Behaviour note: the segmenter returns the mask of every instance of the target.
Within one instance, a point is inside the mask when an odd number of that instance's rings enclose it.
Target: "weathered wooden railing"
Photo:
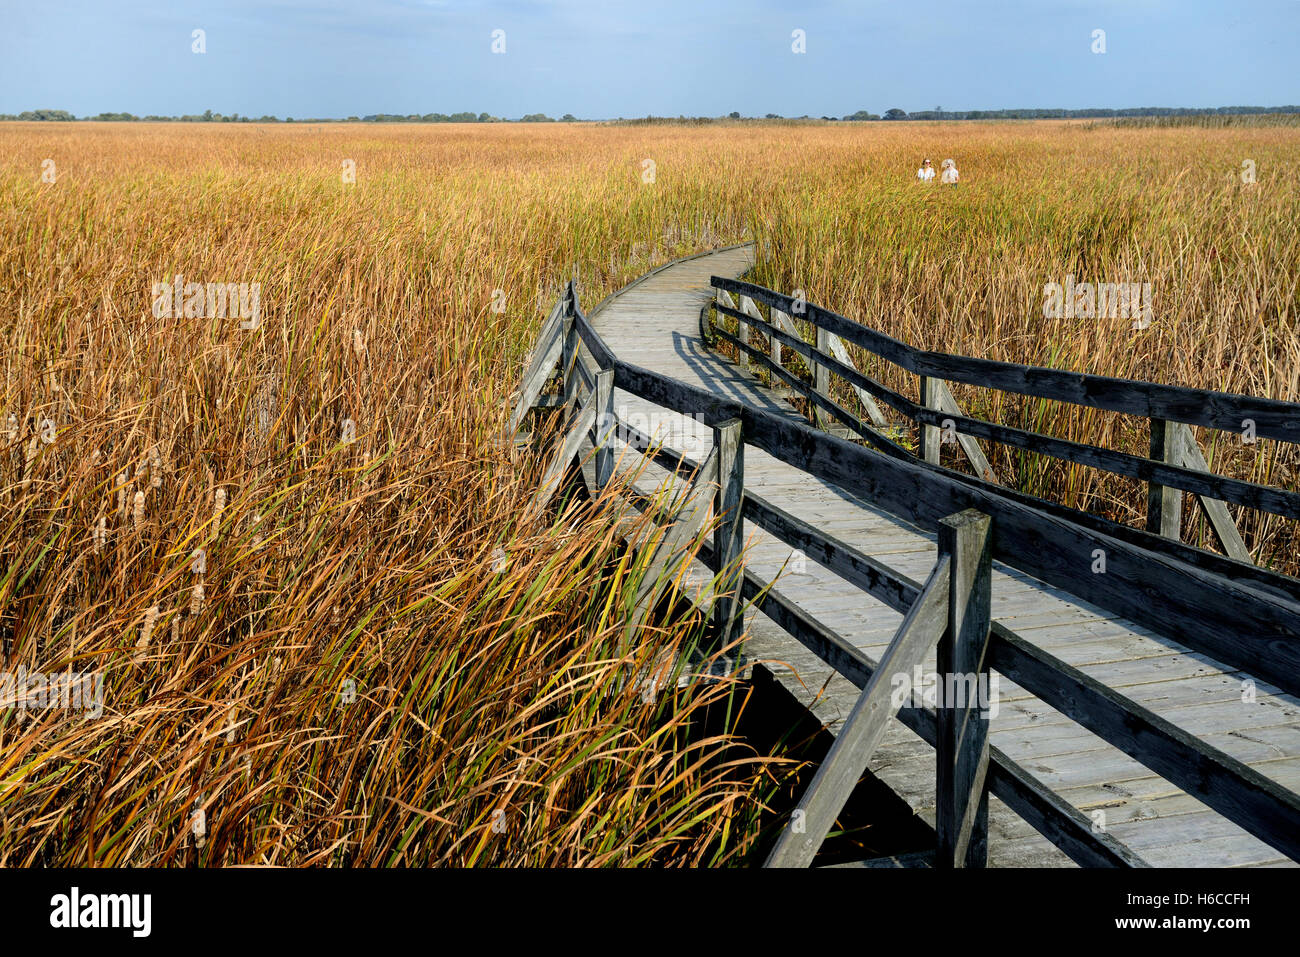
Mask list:
[[[977,440],[983,439],[1148,482],[1147,530],[1176,541],[1180,535],[1182,492],[1195,495],[1217,540],[1229,557],[1248,563],[1252,559],[1224,502],[1300,520],[1300,494],[1211,473],[1189,426],[1204,426],[1254,440],[1263,437],[1300,444],[1300,405],[1280,401],[923,351],[808,302],[743,281],[714,277],[716,313],[735,319],[739,327],[734,333],[709,320],[707,309],[701,314],[702,331],[732,344],[744,359],[756,361],[807,399],[818,416],[831,415],[878,449],[896,454],[903,450],[878,432],[887,422],[876,400],[920,426],[923,460],[938,465],[941,441],[958,442],[979,479],[997,481]],[[1103,410],[1143,416],[1150,420],[1150,458],[1146,458],[973,418],[962,413],[946,383],[952,381]],[[920,377],[919,404],[858,371],[845,351],[841,339]],[[865,410],[869,424],[830,399],[829,375],[833,373],[850,384]],[[799,353],[814,373],[809,383],[782,364],[782,348]],[[815,342],[806,343],[790,318],[794,315],[814,328]],[[769,343],[766,353],[750,344],[750,328],[760,331]],[[756,302],[769,308],[766,320]]]
[[[593,454],[598,486],[612,478],[615,430],[636,434],[613,413],[615,387],[671,411],[702,418],[713,430],[713,448],[703,464],[669,447],[649,447],[645,454],[691,482],[687,494],[711,500],[715,532],[695,556],[720,577],[712,612],[721,638],[737,634],[748,602],[864,691],[837,743],[773,850],[771,864],[809,864],[892,715],[937,749],[937,864],[980,867],[985,862],[987,795],[996,795],[1075,861],[1092,866],[1144,866],[1140,858],[989,742],[985,720],[970,707],[893,706],[884,690],[901,668],[938,643],[940,673],[974,675],[998,672],[1291,858],[1300,860],[1300,796],[989,619],[989,567],[997,560],[1293,693],[1300,694],[1300,599],[1293,579],[1057,506],[921,461],[847,412],[790,373],[786,381],[866,439],[872,449],[624,362],[613,353],[586,319],[571,282],[542,329],[508,428],[513,436],[529,409],[538,406],[557,368],[567,424],[537,499],[546,502],[579,455]],[[1167,421],[1223,427],[1243,408],[1255,413],[1258,434],[1291,440],[1294,406],[1247,398],[1206,411],[1190,406],[1185,391],[1140,383],[1136,400],[1096,385],[1096,377],[1049,376],[1003,363],[944,362],[808,305],[816,326],[935,379],[996,381],[1000,387],[1124,411],[1142,411]],[[941,558],[924,586],[775,506],[744,487],[744,448],[752,446],[939,535]],[[879,665],[744,566],[741,544],[747,520],[906,616]],[[940,413],[919,407],[855,371],[824,337],[820,349],[747,313],[774,341],[835,372],[869,395],[927,424],[941,425]],[[1245,498],[1241,487],[1178,469],[1149,475],[1158,482],[1182,481],[1198,493]],[[653,560],[661,563],[709,511],[696,507],[683,528],[659,540]],[[1014,431],[948,413],[973,435],[1009,439]],[[745,285],[777,308],[790,308],[790,298]],[[726,334],[750,356],[762,355],[737,335]],[[1098,549],[1106,555],[1106,573],[1092,571]]]

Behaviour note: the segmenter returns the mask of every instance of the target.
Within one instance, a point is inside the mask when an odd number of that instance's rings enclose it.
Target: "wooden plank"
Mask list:
[[[535,404],[560,359],[561,349],[563,299],[556,306],[540,332],[531,361],[522,379],[520,397],[507,425],[506,434],[511,437],[516,435],[525,415]]]
[[[580,446],[595,423],[597,411],[595,402],[590,400],[580,405],[576,418],[560,443],[560,450],[548,467],[539,485],[538,491],[529,504],[534,512],[544,509],[559,488],[563,476],[576,456]]]
[[[1148,488],[1147,531],[1177,540],[1181,537],[1182,491],[1151,480]],[[1180,444],[1177,432],[1177,424],[1153,418],[1150,422],[1150,447],[1152,460],[1168,464],[1177,464],[1180,458]]]
[[[647,562],[627,623],[626,632],[630,635],[640,628],[653,608],[666,583],[665,575],[669,570],[669,561],[700,534],[709,516],[709,501],[718,476],[718,456],[716,448],[710,454],[701,468],[697,470],[687,490],[684,503],[675,502],[668,507],[676,512],[672,526],[664,532]]]
[[[951,584],[948,597],[947,626],[937,644],[936,673],[944,683],[944,695],[936,710],[937,758],[936,802],[937,868],[984,867],[987,861],[988,813],[989,714],[978,697],[982,687],[988,695],[989,681],[987,648],[990,624],[991,554],[990,518],[974,509],[941,520],[939,530],[939,551],[950,563]]]
[[[923,461],[933,465],[938,465],[940,461],[940,444],[941,438],[939,429],[930,424],[921,424]],[[920,390],[921,406],[929,410],[937,412],[941,411],[938,392],[942,381],[932,377],[922,376],[920,380]]]
[[[792,547],[800,549],[808,557],[840,575],[846,580],[899,612],[904,612],[915,604],[921,588],[918,584],[896,573],[883,563],[828,535],[752,492],[746,492],[744,508],[745,517]]]
[[[1245,544],[1235,523],[1222,500],[1201,494],[1196,499],[1212,528],[1217,539],[1229,556],[1240,561],[1253,563],[1253,557]],[[1180,443],[1178,451],[1179,464],[1187,468],[1210,474],[1209,467],[1189,427],[1181,424],[1176,431]]]
[[[867,413],[872,424],[878,428],[885,428],[890,424],[871,394],[854,383],[852,387]],[[827,351],[841,363],[852,368],[856,368],[844,345],[843,341],[837,336],[827,333],[825,344],[827,348],[821,351]]]
[[[1077,863],[1083,866],[1097,867],[1104,866],[1145,867],[1147,862],[1107,833],[1094,831],[1091,818],[1085,816],[1071,803],[1047,788],[997,747],[990,747],[990,791],[1001,799]]]
[[[770,309],[772,324],[785,330],[793,335],[799,335],[789,314],[777,309]],[[782,365],[782,345],[781,341],[769,335],[769,357],[773,365]]]
[[[963,415],[944,382],[934,387],[940,395],[939,408],[932,409],[901,396],[783,332],[758,323],[773,336],[784,336],[792,347],[811,363],[822,363],[865,393],[869,389],[897,411],[922,425],[924,434],[933,435],[936,427],[952,426],[977,475],[987,481],[995,481],[975,438],[981,438],[1117,474],[1155,482],[1197,494],[1207,495],[1286,517],[1300,519],[1300,494],[1214,474],[1172,462],[1166,463],[972,418]],[[945,392],[951,402],[943,402]]]
[[[976,475],[988,482],[997,482],[996,476],[977,440],[955,428],[956,438]],[[952,415],[964,417],[964,414],[946,383],[941,380],[932,380],[938,382],[937,395],[940,411]]]
[[[743,571],[743,555],[744,442],[742,438],[742,422],[732,418],[714,427],[714,451],[717,457],[718,485],[715,496],[714,511],[717,523],[714,533],[714,551],[717,558],[718,594],[714,602],[713,622],[720,649],[730,646],[738,635],[741,626],[739,585]]]
[[[740,310],[749,314],[758,315],[758,311],[753,301],[746,296],[741,296],[739,300]],[[740,322],[737,328],[737,336],[744,345],[749,346],[749,338],[750,326],[746,323]],[[747,354],[742,351],[738,358],[738,364],[741,369],[746,371],[750,370]]]
[[[963,416],[960,411],[932,412],[901,397],[899,404],[904,413],[919,423],[944,426],[944,419],[950,416],[959,436],[977,437],[1119,475],[1155,482],[1188,492],[1210,496],[1291,518],[1300,518],[1300,494],[1190,468],[1183,463],[1164,463],[1141,457]]]
[[[613,408],[613,369],[606,369],[597,373],[594,400],[594,407],[597,413],[596,427],[597,433],[595,444],[595,480],[597,488],[604,488],[613,476],[614,468],[614,451],[612,442],[617,423]]]
[[[577,397],[580,380],[589,387],[595,383],[579,379],[585,370],[581,362],[579,353],[580,339],[573,315],[569,313],[563,317],[561,339],[562,348],[561,363],[561,374],[563,378],[563,395],[566,403],[574,403]]]
[[[819,395],[829,398],[830,371],[824,363],[814,363],[812,370],[814,391]],[[816,339],[815,346],[818,352],[823,353],[829,352],[827,333],[824,329],[819,328],[815,329]],[[823,409],[819,406],[815,406],[814,411],[816,422],[821,428],[827,428],[830,424]]]

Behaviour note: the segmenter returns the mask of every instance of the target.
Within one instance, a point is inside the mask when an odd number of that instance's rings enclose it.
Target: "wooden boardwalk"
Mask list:
[[[1252,703],[1242,699],[1245,674],[1001,563],[994,563],[991,617],[1019,635],[1292,791],[1300,790],[1300,701],[1260,681]],[[1294,862],[1001,675],[989,742],[1152,866],[1275,866]],[[648,275],[605,301],[591,314],[591,322],[618,359],[797,422],[806,421],[784,398],[708,347],[701,339],[700,309],[713,298],[710,276],[739,277],[752,266],[747,246],[680,261]],[[754,448],[745,449],[744,488],[919,583],[936,563],[936,536],[860,498]],[[902,615],[747,521],[745,565],[770,581],[782,595],[858,648],[874,665],[899,629]],[[838,731],[861,691],[760,612],[750,611],[745,618],[747,667],[765,667],[833,732]],[[893,718],[868,767],[933,826],[935,811],[935,749]],[[1070,866],[1071,860],[996,797],[990,797],[989,866]],[[709,425],[616,388],[612,402],[620,418],[682,453],[701,460],[713,439]],[[639,484],[647,493],[668,474],[654,466],[643,471]],[[616,444],[619,468],[645,468],[639,456]],[[935,671],[935,651],[931,649],[923,669]],[[713,575],[699,566],[700,583]]]

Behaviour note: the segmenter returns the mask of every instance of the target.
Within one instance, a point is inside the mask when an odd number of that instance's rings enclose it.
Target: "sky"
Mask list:
[[[857,0],[635,0],[223,0],[0,0],[0,114],[48,107],[83,115],[123,111],[138,115],[227,114],[309,117],[472,111],[510,118],[536,112],[593,119],[653,115],[844,115],[857,111],[1082,107],[1277,105],[1300,103],[1300,0]],[[194,30],[203,30],[205,53],[194,53]],[[806,53],[795,53],[795,31],[802,31]],[[1104,31],[1105,52],[1095,52],[1097,29]]]

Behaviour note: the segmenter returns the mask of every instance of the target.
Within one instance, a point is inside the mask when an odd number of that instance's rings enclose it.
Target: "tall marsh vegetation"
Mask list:
[[[726,683],[649,694],[629,679],[699,638],[697,618],[658,623],[624,644],[625,597],[636,587],[605,502],[530,511],[538,462],[510,456],[499,435],[532,333],[576,266],[586,307],[665,258],[753,237],[761,241],[757,278],[927,348],[1298,400],[1300,392],[1296,294],[1300,195],[1294,188],[1294,129],[1086,129],[1077,124],[676,127],[228,127],[82,124],[0,126],[0,657],[6,671],[102,673],[104,714],[93,721],[65,711],[0,711],[0,864],[713,864],[739,861],[754,842],[753,796],[766,788],[767,765],[698,720],[708,706],[744,707]],[[1142,332],[1113,321],[1042,319],[1042,286],[1078,280],[1153,282],[1156,321]],[[1012,452],[993,459],[1006,481],[1129,521],[1141,510],[1140,490]],[[1140,452],[1143,423],[957,390],[969,412]],[[259,283],[258,327],[207,313],[154,318],[152,288],[178,275],[199,283]],[[1227,473],[1296,488],[1297,459],[1266,444],[1241,448],[1221,437],[1207,453]],[[1293,570],[1299,542],[1284,527],[1252,519],[1242,526],[1258,556]],[[912,184],[920,156],[957,156],[964,178],[955,190]],[[1245,157],[1259,164],[1257,188],[1232,181]]]

